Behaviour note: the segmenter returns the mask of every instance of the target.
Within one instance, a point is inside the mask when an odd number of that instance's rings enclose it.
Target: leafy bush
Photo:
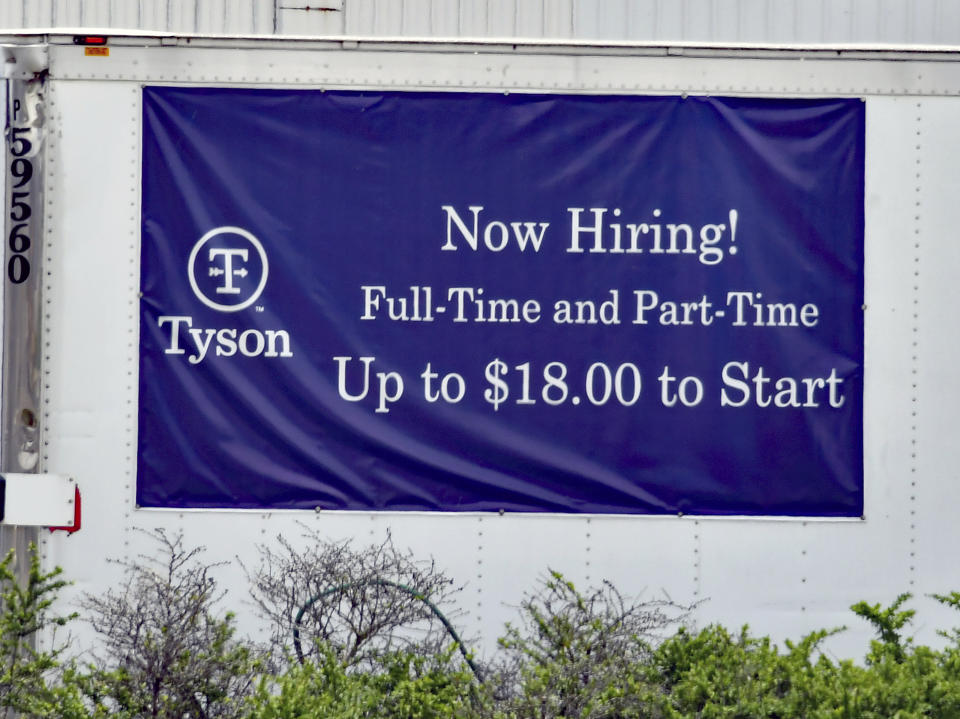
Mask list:
[[[257,652],[236,638],[230,613],[219,614],[212,565],[201,562],[199,549],[185,549],[180,538],[155,532],[160,556],[123,564],[127,577],[118,590],[86,599],[85,606],[102,641],[100,659],[90,668],[61,663],[64,647],[53,641],[51,650],[36,649],[32,639],[73,619],[51,612],[57,592],[66,584],[59,570],[44,574],[34,551],[26,583],[17,585],[12,553],[0,562],[0,719],[15,716],[72,719],[155,717],[247,719],[353,718],[414,719],[598,719],[603,718],[702,719],[770,717],[780,719],[908,719],[960,717],[960,629],[941,633],[948,643],[942,650],[915,644],[908,632],[915,615],[905,593],[888,606],[860,602],[851,609],[877,632],[862,664],[832,660],[819,650],[835,630],[815,632],[782,649],[767,637],[752,636],[746,626],[736,634],[722,627],[670,630],[689,610],[670,601],[641,602],[625,598],[610,584],[583,592],[554,571],[521,601],[519,624],[508,626],[500,644],[501,656],[481,686],[449,641],[444,649],[409,636],[404,619],[420,620],[424,595],[363,592],[396,589],[391,582],[399,578],[446,598],[450,583],[442,574],[385,544],[356,553],[341,543],[296,553],[288,546],[282,561],[306,563],[312,555],[326,562],[309,576],[305,564],[291,584],[280,583],[280,564],[267,562],[260,596],[284,624],[276,629],[278,645],[293,621],[280,607],[296,608],[312,581],[322,586],[338,575],[349,586],[333,585],[338,598],[317,616],[333,621],[335,614],[358,622],[330,633],[334,639],[352,638],[352,644],[316,642],[306,663],[288,662],[282,674],[267,674]],[[960,593],[934,596],[940,603],[960,610]],[[365,558],[353,571],[341,565],[356,555]],[[377,640],[364,647],[364,630],[377,632]],[[389,578],[378,584],[378,566]],[[352,602],[367,602],[360,613]],[[269,605],[270,590],[279,604]],[[375,621],[364,612],[378,611]]]
[[[64,691],[58,684],[59,658],[64,649],[53,640],[53,649],[37,650],[36,645],[40,633],[63,626],[76,617],[76,614],[60,616],[48,614],[58,591],[69,583],[60,578],[63,572],[58,568],[48,573],[41,571],[35,545],[30,545],[29,568],[25,585],[21,587],[16,578],[15,564],[18,559],[12,549],[0,562],[0,601],[3,605],[0,617],[0,706],[4,719],[14,714],[47,716],[65,701]]]
[[[478,716],[473,676],[470,672],[451,663],[451,652],[446,650],[438,661],[427,662],[423,656],[408,652],[397,652],[381,655],[378,671],[350,671],[341,661],[336,651],[321,643],[313,654],[318,659],[292,665],[277,679],[264,679],[251,705],[249,719],[299,719],[305,717],[322,717],[326,719],[352,719],[360,717],[383,719],[443,719]]]
[[[960,647],[953,632],[954,643],[940,652],[925,646],[916,646],[902,635],[915,613],[901,608],[911,595],[901,595],[888,607],[860,602],[851,609],[873,625],[879,637],[872,642],[864,667],[847,660],[835,663],[817,651],[822,641],[833,632],[814,632],[795,644],[787,641],[787,651],[781,653],[769,638],[751,637],[746,627],[736,636],[715,625],[693,634],[682,630],[659,646],[650,665],[651,677],[664,681],[661,695],[649,697],[652,717],[785,717],[881,719],[920,719],[926,717],[960,717]],[[954,607],[960,603],[960,594],[937,599]]]
[[[662,694],[649,696],[654,716],[671,717],[826,717],[843,716],[845,678],[856,668],[850,663],[836,665],[824,656],[814,657],[819,645],[831,632],[821,631],[810,634],[797,643],[787,642],[787,650],[781,653],[768,637],[752,637],[745,626],[737,636],[718,626],[711,626],[695,633],[682,630],[658,646],[649,669],[652,676],[662,681]]]

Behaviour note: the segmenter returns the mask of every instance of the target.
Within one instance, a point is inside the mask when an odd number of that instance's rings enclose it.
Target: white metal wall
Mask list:
[[[960,45],[960,4],[954,0],[3,0],[0,4],[0,29],[68,28],[115,28],[176,33],[322,35],[420,37],[476,37],[545,38],[618,41],[757,43],[878,43]]]
[[[83,491],[84,528],[74,536],[47,536],[42,547],[47,565],[61,564],[76,583],[67,598],[113,586],[117,572],[105,557],[133,557],[144,548],[136,527],[181,529],[189,543],[209,546],[211,558],[229,562],[221,571],[230,604],[252,630],[245,577],[237,559],[255,563],[255,544],[301,533],[300,521],[337,540],[380,541],[389,529],[398,545],[435,560],[466,588],[461,598],[466,634],[480,637],[488,651],[526,589],[550,566],[583,585],[609,579],[627,593],[666,591],[678,601],[707,600],[697,612],[698,621],[748,622],[758,631],[789,638],[814,628],[852,625],[833,645],[839,655],[859,655],[865,649],[869,629],[847,611],[854,600],[889,601],[902,591],[916,592],[923,620],[918,638],[934,642],[934,630],[951,622],[924,594],[960,588],[960,567],[951,557],[960,535],[954,516],[960,493],[954,474],[960,463],[960,443],[955,442],[960,378],[953,367],[960,345],[953,310],[960,296],[955,277],[960,267],[960,246],[954,240],[960,217],[956,194],[960,161],[960,65],[944,62],[655,57],[351,50],[292,50],[116,47],[108,57],[85,57],[82,48],[59,46],[51,49],[47,241],[45,392],[45,470],[75,475]],[[143,82],[239,84],[540,91],[858,96],[867,101],[865,454],[866,504],[864,521],[825,521],[486,515],[146,511],[134,507],[137,393],[140,93]]]

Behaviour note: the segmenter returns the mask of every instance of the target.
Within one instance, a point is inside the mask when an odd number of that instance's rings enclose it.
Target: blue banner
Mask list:
[[[859,100],[383,92],[147,87],[143,93],[143,169],[137,502],[144,507],[261,508],[827,516],[862,515],[864,104]]]

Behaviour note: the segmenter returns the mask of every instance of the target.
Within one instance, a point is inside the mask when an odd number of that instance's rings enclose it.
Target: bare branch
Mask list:
[[[83,602],[93,628],[101,637],[101,651],[97,653],[97,678],[102,682],[104,701],[111,710],[156,717],[197,717],[230,719],[242,715],[242,699],[251,693],[259,666],[252,648],[235,639],[231,614],[217,615],[214,607],[224,594],[217,590],[212,571],[219,565],[201,562],[203,547],[185,548],[180,534],[172,537],[160,529],[148,533],[158,546],[158,556],[142,555],[135,561],[116,561],[126,570],[123,586],[100,595],[86,595]]]
[[[358,668],[375,666],[378,658],[400,646],[425,656],[438,656],[451,639],[424,599],[453,616],[452,599],[459,590],[434,563],[415,560],[411,553],[398,550],[389,535],[381,544],[355,549],[349,541],[337,542],[321,537],[317,532],[304,528],[304,549],[295,548],[284,536],[278,536],[276,546],[260,545],[260,565],[255,571],[246,569],[255,606],[272,627],[271,648],[276,659],[292,657],[294,625],[298,612],[305,611],[300,627],[302,650],[307,657],[319,658],[315,642],[320,640],[331,646],[342,663]]]

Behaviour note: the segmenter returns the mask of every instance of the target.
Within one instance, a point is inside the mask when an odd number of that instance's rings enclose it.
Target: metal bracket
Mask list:
[[[74,524],[75,515],[76,483],[73,478],[65,475],[12,473],[0,474],[0,519],[3,525],[32,526],[70,526]]]

